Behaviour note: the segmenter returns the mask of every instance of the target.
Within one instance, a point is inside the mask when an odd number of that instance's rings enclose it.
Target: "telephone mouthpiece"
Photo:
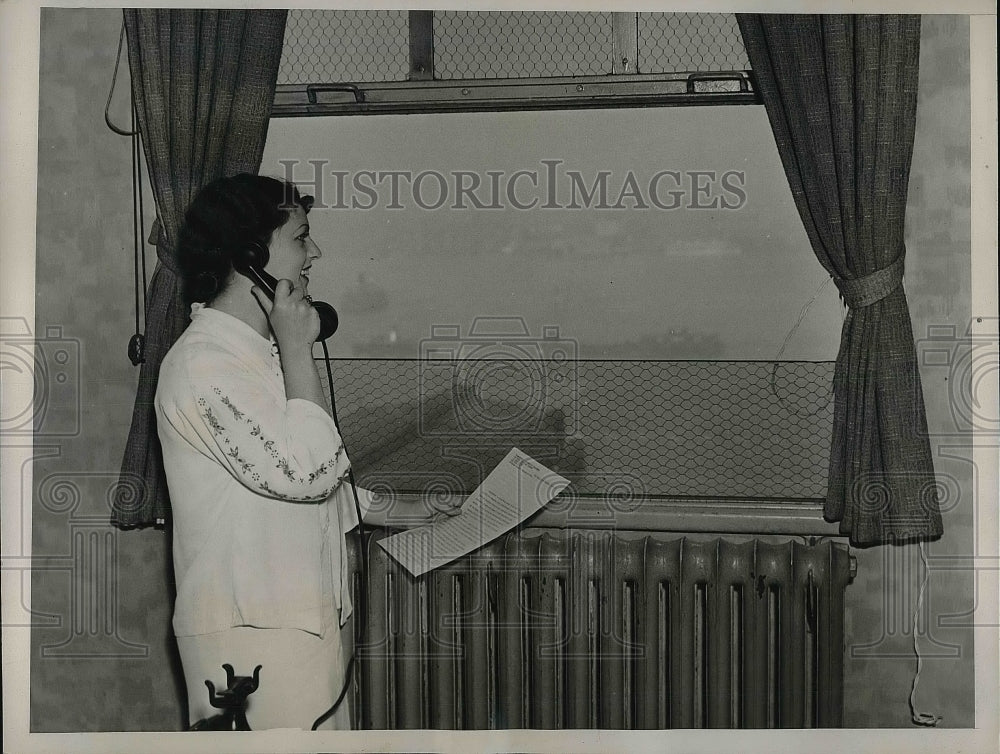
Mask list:
[[[339,319],[336,311],[329,303],[318,301],[312,304],[316,310],[320,318],[320,332],[316,341],[322,341],[327,339],[335,333],[339,325]]]

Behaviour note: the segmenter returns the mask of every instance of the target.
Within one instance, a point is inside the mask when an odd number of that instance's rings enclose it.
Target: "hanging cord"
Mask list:
[[[135,144],[136,166],[139,206],[139,227],[143,230],[143,221],[145,217],[144,210],[143,174],[142,170],[143,158],[141,135],[140,131],[136,127]],[[148,280],[146,262],[146,236],[143,231],[139,236],[141,250],[142,286],[142,307],[144,315],[147,310],[147,302]],[[135,110],[133,98],[133,118],[137,115]]]
[[[117,134],[123,136],[135,136],[137,132],[133,121],[132,131],[126,131],[120,128],[113,123],[110,118],[110,107],[116,83],[118,71],[122,53],[125,34],[124,10],[118,48],[112,80],[105,109],[105,120],[108,127]]]
[[[137,166],[135,136],[131,137],[132,196],[133,212],[133,244],[135,319],[135,334],[140,334],[140,310],[142,303],[140,296],[140,261],[139,238],[141,231],[141,218],[137,211],[138,205],[136,173]],[[134,107],[131,111],[131,120],[134,132],[135,120]]]
[[[134,293],[135,303],[135,331],[129,341],[127,351],[130,362],[136,367],[144,362],[145,340],[143,326],[147,304],[148,274],[147,276],[145,237],[143,232],[144,212],[142,158],[143,160],[134,93],[134,88],[130,87],[130,116],[131,130],[127,131],[115,125],[110,118],[110,108],[117,81],[117,77],[122,55],[126,30],[125,21],[123,17],[112,79],[104,112],[106,125],[115,133],[131,138],[131,169],[133,216]]]
[[[366,624],[368,579],[367,574],[368,553],[362,516],[353,469],[349,466],[348,475],[351,486],[358,522],[360,587],[357,596],[355,613],[357,624],[355,635],[364,643]],[[353,674],[358,673],[358,640],[354,641],[351,657],[345,670],[344,684],[337,698],[331,707],[316,719],[311,728],[314,731],[330,717],[334,714],[346,696],[352,682]],[[324,339],[321,343],[328,380],[328,388],[332,415],[339,432],[340,424],[337,414],[334,394],[332,373],[329,352]],[[361,711],[358,709],[358,718],[361,722]]]
[[[147,280],[145,238],[143,232],[144,207],[142,185],[142,157],[138,131],[134,95],[130,100],[132,130],[131,141],[133,220],[134,264],[135,331],[128,344],[128,356],[134,367],[144,362],[144,353],[145,339],[140,323],[140,310],[144,320],[147,302]]]
[[[909,702],[912,724],[927,727],[935,727],[943,718],[939,715],[917,712],[914,701],[918,682],[922,667],[922,658],[919,651],[917,640],[917,626],[926,588],[929,578],[929,570],[924,549],[924,542],[919,541],[919,550],[924,571],[923,578],[920,585],[917,603],[913,615],[912,626],[913,650],[917,660],[916,670],[912,681]]]
[[[781,357],[794,334],[821,293],[831,281],[833,277],[827,277],[815,291],[812,297],[801,309],[797,319],[787,334],[777,354],[772,361],[770,380],[771,391],[780,404],[795,415],[805,418],[818,412],[805,413],[789,408],[777,389],[777,370]],[[832,392],[832,384],[828,395]]]

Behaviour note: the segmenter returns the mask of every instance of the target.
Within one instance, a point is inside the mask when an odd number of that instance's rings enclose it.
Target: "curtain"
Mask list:
[[[920,31],[920,16],[890,15],[737,15],[758,91],[762,97],[794,200],[816,257],[836,283],[847,309],[834,376],[834,417],[825,518],[840,522],[840,531],[858,546],[934,538],[943,532],[907,299],[902,285],[904,261],[904,218],[915,123]]]
[[[155,422],[153,402],[161,360],[188,323],[188,313],[183,306],[177,271],[175,243],[186,207],[200,188],[216,178],[240,172],[258,172],[265,142],[281,54],[287,10],[204,10],[128,9],[124,11],[131,77],[140,131],[157,210],[154,232],[158,262],[151,278],[147,301],[145,362],[141,366],[136,399],[118,484],[114,492],[111,522],[121,527],[147,526],[167,519],[169,502]]]

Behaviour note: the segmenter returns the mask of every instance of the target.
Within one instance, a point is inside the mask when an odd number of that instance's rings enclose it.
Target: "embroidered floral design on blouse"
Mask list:
[[[289,480],[293,481],[297,481],[294,473],[291,469],[286,459],[278,457],[276,466],[281,469],[284,474]]]
[[[227,453],[227,455],[234,459],[241,469],[244,474],[246,474],[250,472],[254,466],[254,464],[243,459],[239,454],[238,448],[234,446]]]
[[[307,496],[309,495],[298,496],[286,494],[281,494],[271,488],[266,480],[259,483],[261,490],[270,495],[276,497],[286,500],[308,502],[315,500],[315,496]],[[346,472],[339,477],[333,487],[334,490],[342,483],[349,473]]]
[[[242,420],[244,416],[243,412],[238,410],[230,401],[227,396],[223,395],[217,388],[215,390],[220,396],[223,405],[230,409],[236,419]]]
[[[212,411],[210,407],[208,407],[204,399],[199,399],[198,402],[204,409],[203,417],[204,417],[211,427],[216,435],[220,435],[224,433],[224,428],[219,423],[217,418]]]
[[[223,442],[230,448],[226,451],[226,455],[233,459],[244,474],[251,475],[254,481],[259,481],[259,473],[253,472],[254,464],[241,457],[239,451],[238,447],[232,445],[228,437],[225,436],[225,429],[221,426],[212,410],[203,398],[199,398],[198,403],[204,410],[202,415],[212,428],[215,434],[222,436]]]
[[[328,462],[321,464],[316,471],[310,473],[308,481],[313,482],[328,471]],[[339,451],[338,454],[339,457]]]
[[[280,455],[275,448],[275,440],[265,437],[259,424],[250,419],[217,387],[213,387],[213,391],[219,396],[221,403],[229,409],[235,419],[250,425],[250,435],[259,439],[265,449],[275,461],[275,467],[280,469],[289,481],[301,484],[311,484],[334,469],[343,451],[343,446],[338,447],[333,458],[321,464],[305,478],[296,475],[286,458]],[[199,398],[198,403],[205,408],[204,416],[217,435],[222,435],[226,445],[231,445],[229,439],[223,435],[225,431],[207,405],[204,399]],[[262,490],[274,496],[295,500],[310,500],[315,496],[302,496],[280,495],[267,485],[265,481],[259,483]],[[237,456],[238,450],[234,447],[227,453],[236,460],[245,473],[254,465]],[[334,488],[342,482],[344,475],[335,482]],[[260,478],[258,474],[254,474],[255,481]]]

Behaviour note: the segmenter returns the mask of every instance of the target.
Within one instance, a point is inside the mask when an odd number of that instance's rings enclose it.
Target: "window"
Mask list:
[[[279,79],[289,97],[313,97],[317,105],[276,112],[271,124],[261,172],[290,178],[318,199],[310,221],[325,258],[313,267],[312,291],[337,305],[342,327],[329,346],[340,362],[334,376],[348,413],[342,419],[365,484],[424,494],[432,484],[467,493],[513,444],[570,478],[580,499],[652,500],[667,504],[642,507],[665,526],[685,528],[683,514],[720,526],[718,502],[730,501],[734,528],[749,526],[747,516],[764,516],[773,531],[825,531],[816,501],[824,496],[830,436],[830,384],[843,308],[813,254],[792,200],[763,107],[712,107],[753,102],[752,92],[728,91],[731,80],[709,81],[716,68],[743,66],[739,81],[751,83],[733,16],[694,14],[630,14],[641,73],[599,72],[619,14],[433,13],[433,79],[414,76],[413,13],[381,11],[354,17],[350,43],[332,45],[338,55],[286,56]],[[576,365],[567,383],[555,373],[430,363],[429,354],[450,349],[457,355],[502,359],[568,357]],[[458,107],[413,99],[419,86],[450,86],[496,88],[480,101]],[[609,95],[602,103],[547,98],[572,70],[572,80],[600,78]],[[587,37],[594,45],[574,53],[570,41],[540,57],[529,48],[533,38],[561,38]],[[520,39],[509,63],[488,53],[502,26]],[[536,86],[542,103],[495,102],[514,90]],[[308,70],[345,86],[306,94]],[[656,81],[657,93],[637,103],[625,82]],[[469,402],[462,404],[451,369],[475,385]],[[473,437],[463,429],[465,419],[490,430]],[[715,508],[704,518],[691,499],[705,499]],[[535,32],[523,24],[525,15],[546,17]],[[660,96],[687,107],[648,107]],[[322,117],[357,113],[385,115],[371,118]],[[607,504],[586,509],[599,518]],[[689,43],[664,42],[686,34]],[[684,83],[671,95],[668,82]]]
[[[348,11],[294,10],[290,10],[273,114],[277,116],[595,108],[709,104],[751,104],[757,101],[735,17],[731,14],[582,12]]]
[[[341,332],[330,343],[337,356],[415,358],[434,326],[460,325],[466,331],[477,316],[522,317],[532,333],[551,324],[577,343],[581,359],[775,359],[802,309],[828,277],[816,261],[792,201],[763,108],[694,107],[502,113],[272,119],[261,172],[293,178],[319,199],[310,221],[326,256],[313,268],[313,290],[332,300],[342,315]],[[836,358],[841,308],[834,286],[826,285],[788,343],[781,358],[819,360]],[[635,177],[636,198],[620,197],[630,175]],[[458,196],[458,186],[479,183],[467,197]],[[399,174],[394,198],[392,173]],[[602,174],[606,201],[599,196]]]

